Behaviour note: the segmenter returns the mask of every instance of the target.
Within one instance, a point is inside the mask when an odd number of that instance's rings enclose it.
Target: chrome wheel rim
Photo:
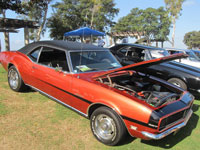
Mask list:
[[[179,83],[175,82],[171,83],[179,87],[181,87],[181,85]]]
[[[19,81],[19,77],[17,71],[13,69],[12,68],[9,72],[9,83],[12,89],[16,89],[18,87]]]
[[[95,134],[100,138],[106,140],[111,140],[115,138],[116,134],[116,126],[114,120],[108,116],[104,114],[101,114],[99,115],[95,118],[94,125]]]

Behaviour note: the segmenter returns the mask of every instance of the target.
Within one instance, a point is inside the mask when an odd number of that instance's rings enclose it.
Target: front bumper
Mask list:
[[[184,122],[181,123],[163,132],[159,134],[154,134],[144,131],[141,132],[144,136],[150,139],[158,140],[161,139],[174,132],[185,126],[190,118],[193,112],[194,111],[190,110],[184,121]]]

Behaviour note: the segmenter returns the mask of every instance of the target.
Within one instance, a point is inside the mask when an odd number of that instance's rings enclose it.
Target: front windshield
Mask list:
[[[150,53],[152,58],[150,59],[152,59],[163,57],[171,55],[167,52],[167,51],[163,49],[158,49],[160,50],[149,50]]]
[[[198,55],[197,57],[195,53],[191,51],[187,51],[186,54],[189,55],[189,59],[193,61],[200,61],[200,58],[199,60]]]
[[[193,51],[198,58],[200,59],[200,51]]]
[[[117,60],[115,58],[110,52],[111,51],[87,51],[83,50],[85,51],[81,51],[75,52],[77,51],[71,52],[70,53],[71,59],[73,71],[74,73],[83,72],[100,71],[113,69],[121,67],[121,66]]]

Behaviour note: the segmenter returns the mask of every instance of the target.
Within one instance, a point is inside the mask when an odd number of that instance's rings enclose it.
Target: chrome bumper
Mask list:
[[[158,140],[163,138],[168,135],[172,133],[185,126],[190,118],[193,112],[194,111],[190,110],[184,121],[184,122],[181,123],[163,132],[159,134],[154,134],[144,131],[141,132],[144,136],[149,138],[150,139]]]

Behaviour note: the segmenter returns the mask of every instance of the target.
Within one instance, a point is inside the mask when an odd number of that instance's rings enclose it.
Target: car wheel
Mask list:
[[[126,129],[121,119],[112,109],[105,107],[100,107],[93,112],[90,119],[91,130],[92,130],[94,136],[101,142],[107,145],[112,145],[110,146],[116,145],[123,140],[124,137],[126,133]]]
[[[177,78],[172,78],[167,81],[185,90],[187,90],[187,85],[185,84],[186,83],[181,80]]]
[[[27,87],[24,83],[20,75],[15,66],[11,66],[8,70],[8,81],[10,88],[14,91],[18,92],[22,92],[26,90],[27,88]]]

